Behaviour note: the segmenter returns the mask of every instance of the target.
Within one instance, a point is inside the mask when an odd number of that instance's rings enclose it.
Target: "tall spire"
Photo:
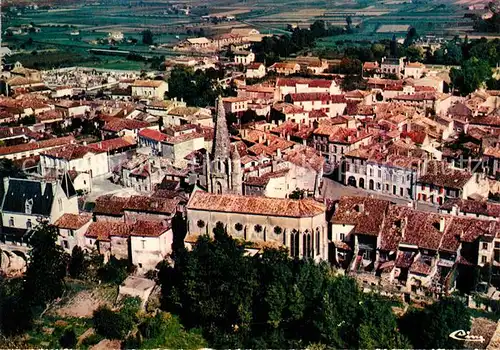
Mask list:
[[[222,99],[219,95],[217,102],[217,112],[215,130],[215,138],[213,142],[213,146],[212,153],[214,159],[225,159],[229,158],[230,152],[230,142],[226,118],[225,111]]]

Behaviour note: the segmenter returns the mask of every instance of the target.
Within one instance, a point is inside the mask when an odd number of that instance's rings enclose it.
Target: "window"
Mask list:
[[[482,244],[482,248],[483,250],[487,250],[488,248],[488,243],[487,242],[483,242]]]
[[[495,247],[496,249],[500,249],[500,242],[495,242]]]
[[[385,190],[388,191],[389,191],[389,184],[386,184],[385,186]]]
[[[141,243],[142,249],[145,249],[146,241],[145,240],[141,240]]]
[[[67,240],[63,240],[62,243],[63,243],[63,247],[66,249],[69,249],[69,245]]]
[[[345,233],[340,233],[340,240],[343,241],[345,240]]]
[[[62,211],[63,209],[62,203],[62,199],[60,197],[58,200],[59,210]]]
[[[31,219],[28,219],[26,223],[26,227],[27,229],[31,229],[32,228],[32,224]]]
[[[382,176],[382,174],[381,169],[378,169],[378,177],[381,178]]]
[[[481,259],[481,261],[484,265],[487,261],[487,257],[486,256],[482,256]]]
[[[9,222],[9,226],[12,226],[10,227],[14,226],[14,218],[12,217],[10,217]]]
[[[69,235],[72,237],[74,237],[74,230],[72,229],[69,230]]]
[[[365,250],[363,253],[363,259],[365,260],[369,260],[371,259],[371,255],[369,250]]]
[[[373,176],[373,169],[371,168],[370,167],[369,172],[370,176]]]
[[[404,191],[403,188],[400,188],[400,196],[403,196],[404,195]]]

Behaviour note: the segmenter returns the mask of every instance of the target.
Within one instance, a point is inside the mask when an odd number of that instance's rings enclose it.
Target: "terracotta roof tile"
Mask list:
[[[203,192],[198,190],[192,196],[187,206],[187,210],[195,210],[225,212],[240,213],[259,215],[294,217],[310,217],[318,215],[324,215],[325,209],[324,205],[311,199],[305,199],[299,200],[244,196],[232,195],[219,195]]]
[[[82,227],[92,219],[92,215],[89,213],[74,214],[68,213],[64,213],[54,224],[54,226],[64,229],[68,229],[77,230]]]

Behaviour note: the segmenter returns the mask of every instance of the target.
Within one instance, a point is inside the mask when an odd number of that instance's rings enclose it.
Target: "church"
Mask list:
[[[284,247],[288,249],[290,256],[301,258],[311,258],[317,261],[328,259],[328,248],[327,229],[325,215],[326,208],[324,204],[309,198],[299,200],[243,195],[243,172],[241,166],[241,160],[236,146],[231,144],[222,99],[217,101],[217,119],[215,123],[215,133],[211,155],[207,151],[204,167],[204,173],[206,192],[195,188],[186,207],[187,212],[188,235],[185,241],[187,245],[194,243],[199,235],[207,234],[212,235],[216,224],[221,222],[227,233],[237,239],[248,242],[249,246],[259,249],[265,247]]]
[[[208,192],[219,194],[242,194],[242,173],[240,156],[236,148],[231,146],[224,107],[221,97],[217,102],[217,119],[215,125],[215,133],[211,155],[208,152],[206,153],[205,168],[206,185]]]

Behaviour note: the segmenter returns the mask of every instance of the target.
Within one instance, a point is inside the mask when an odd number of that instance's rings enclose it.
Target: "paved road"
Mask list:
[[[346,186],[324,176],[323,181],[323,187],[321,193],[324,199],[325,198],[336,200],[343,196],[372,196],[375,198],[387,200],[391,201],[399,205],[407,205],[412,201],[391,196],[383,195],[375,191],[364,190],[350,186]],[[433,212],[437,212],[437,207],[432,206],[427,204],[417,203],[417,209],[423,211]]]

